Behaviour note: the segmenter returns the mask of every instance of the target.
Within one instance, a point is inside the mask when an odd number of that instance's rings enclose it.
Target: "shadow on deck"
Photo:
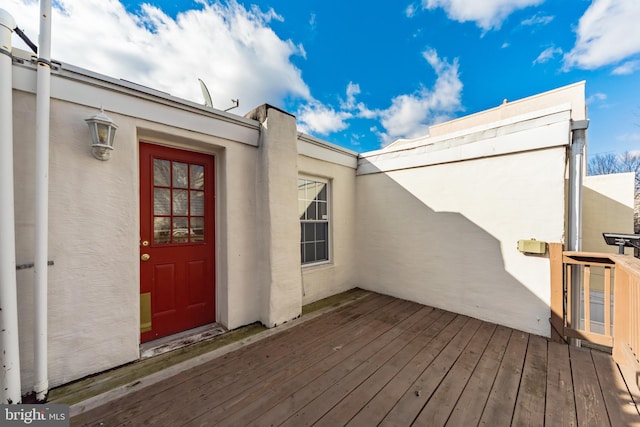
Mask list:
[[[542,425],[626,426],[640,424],[640,417],[634,398],[612,358],[604,353],[551,342],[547,339],[457,314],[378,294],[369,294],[350,303],[270,335],[268,339],[254,342],[74,417],[71,425],[219,425],[354,426],[391,425],[395,426]]]

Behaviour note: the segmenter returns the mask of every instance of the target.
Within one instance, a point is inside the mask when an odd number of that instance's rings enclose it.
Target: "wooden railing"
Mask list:
[[[640,377],[640,260],[629,255],[622,255],[599,253],[563,251],[561,244],[551,243],[549,247],[551,274],[551,313],[552,339],[559,341],[574,338],[605,346],[611,347],[614,360],[620,365],[632,370],[637,384]],[[594,331],[592,327],[593,322],[590,304],[594,268],[603,271],[601,286],[604,298],[604,313],[602,331]],[[581,290],[572,288],[581,283],[583,298],[576,298],[581,301],[581,307],[574,307],[572,303],[572,294]],[[581,310],[583,322],[572,324],[572,311]],[[609,309],[613,306],[613,314]],[[613,294],[613,304],[611,298]]]

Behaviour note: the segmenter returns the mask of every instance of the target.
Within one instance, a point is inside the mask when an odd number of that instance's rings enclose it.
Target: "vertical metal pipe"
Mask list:
[[[0,404],[21,403],[21,388],[18,317],[15,239],[13,144],[12,105],[12,80],[11,35],[16,25],[12,15],[0,8],[0,199],[0,357],[2,368],[0,379]]]
[[[35,222],[34,297],[34,390],[37,401],[45,401],[48,393],[48,326],[47,322],[48,314],[48,202],[49,180],[49,142],[50,110],[50,64],[51,26],[51,0],[40,0],[40,29],[37,68],[36,113],[36,150],[35,173]]]
[[[582,194],[585,156],[586,134],[586,130],[589,124],[589,120],[580,120],[571,122],[572,139],[570,148],[569,171],[569,195],[568,250],[573,251],[582,251]],[[579,328],[582,311],[581,300],[582,273],[580,265],[573,265],[571,275],[571,297],[572,316],[571,320],[572,328]],[[573,344],[579,346],[581,340],[572,340]]]

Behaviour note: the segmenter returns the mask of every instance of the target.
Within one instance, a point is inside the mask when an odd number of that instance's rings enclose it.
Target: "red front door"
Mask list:
[[[140,234],[140,277],[141,301],[150,301],[151,330],[141,332],[141,341],[144,342],[210,323],[215,321],[214,204],[214,160],[212,156],[140,142]]]

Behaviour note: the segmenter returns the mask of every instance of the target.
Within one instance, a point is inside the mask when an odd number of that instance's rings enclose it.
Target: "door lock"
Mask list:
[[[141,255],[141,261],[148,261],[150,259],[150,255],[145,253]]]

